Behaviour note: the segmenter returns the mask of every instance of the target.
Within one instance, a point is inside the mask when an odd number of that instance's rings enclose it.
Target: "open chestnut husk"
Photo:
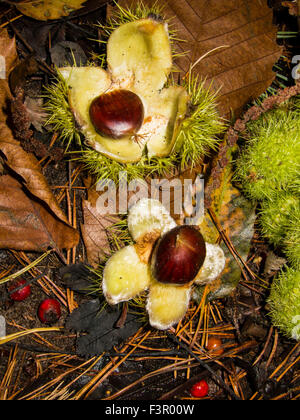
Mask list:
[[[102,94],[93,100],[90,106],[89,113],[91,121],[96,131],[102,136],[114,139],[119,139],[136,135],[143,123],[144,119],[144,107],[141,98],[133,92],[125,89],[117,89],[112,91]]]
[[[153,278],[161,283],[176,285],[184,285],[193,281],[197,275],[204,262],[206,255],[206,247],[204,239],[202,235],[196,227],[185,225],[187,226],[177,226],[165,234],[156,244],[154,248],[151,260],[151,270]]]

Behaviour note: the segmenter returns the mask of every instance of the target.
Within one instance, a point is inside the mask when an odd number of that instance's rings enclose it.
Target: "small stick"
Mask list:
[[[209,371],[216,382],[225,390],[236,400],[240,400],[240,397],[235,394],[232,390],[222,379],[218,374],[216,374],[214,370],[191,350],[188,346],[181,342],[175,335],[170,333],[167,331],[166,333],[168,337],[169,338],[174,342],[176,343],[195,359],[197,360],[202,367]]]

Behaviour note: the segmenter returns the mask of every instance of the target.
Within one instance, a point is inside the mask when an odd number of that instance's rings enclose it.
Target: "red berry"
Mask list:
[[[38,316],[41,322],[45,324],[52,324],[58,321],[61,316],[61,309],[60,304],[57,300],[53,299],[45,299],[40,305],[38,309]]]
[[[209,387],[206,381],[205,380],[201,380],[193,385],[190,391],[191,395],[196,398],[201,398],[207,396],[209,389]]]
[[[10,298],[15,301],[17,301],[19,302],[24,300],[29,297],[31,293],[31,289],[30,285],[28,285],[10,294]],[[10,292],[19,287],[26,284],[26,281],[23,279],[19,279],[13,283],[9,288],[9,292]]]

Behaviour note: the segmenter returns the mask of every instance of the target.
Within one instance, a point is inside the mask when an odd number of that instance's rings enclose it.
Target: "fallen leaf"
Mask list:
[[[138,331],[142,324],[134,314],[128,313],[124,326],[121,328],[116,328],[116,325],[122,314],[122,310],[116,307],[103,306],[98,299],[95,299],[83,304],[72,312],[69,316],[66,323],[66,328],[80,332],[86,332],[87,334],[78,336],[76,347],[77,354],[88,357],[101,354],[102,352],[111,350],[112,347],[117,345],[131,336]]]
[[[215,159],[213,167],[220,166],[217,182],[211,177],[206,187],[206,194],[210,194],[210,208],[216,216],[221,228],[225,233],[236,251],[241,258],[246,261],[250,251],[251,243],[254,233],[254,225],[256,218],[256,210],[252,202],[246,199],[236,187],[232,183],[232,175],[233,173],[231,165],[234,148],[227,148],[224,157],[222,151]],[[234,291],[240,280],[242,263],[239,264],[223,240],[220,244],[224,252],[226,259],[226,266],[221,276],[210,285],[210,291],[207,298],[211,300],[226,296],[230,294]],[[215,225],[207,209],[204,219],[200,225],[200,229],[206,241],[210,243],[215,243],[219,240],[220,234],[218,229]],[[200,300],[204,288],[198,288],[197,294]],[[210,188],[213,184],[213,189]],[[224,161],[222,166],[222,159]]]
[[[16,8],[23,14],[32,18],[43,21],[58,19],[67,16],[74,11],[82,8],[86,0],[38,0],[28,1],[26,0],[15,4]]]
[[[6,157],[5,163],[17,174],[23,178],[25,188],[38,199],[42,200],[49,209],[61,220],[68,224],[67,217],[61,209],[46,180],[41,171],[40,165],[34,156],[24,151],[17,140],[14,139],[10,130],[5,123],[0,121],[0,150]]]
[[[78,293],[86,294],[90,296],[93,296],[99,292],[97,291],[91,291],[91,285],[97,281],[97,276],[93,272],[88,265],[81,263],[73,264],[66,266],[59,270],[59,275],[60,275],[65,286],[70,289]]]
[[[71,227],[67,225],[46,209],[38,200],[33,197],[29,197],[20,182],[8,175],[4,175],[0,177],[0,248],[30,251],[43,251],[49,248],[58,249],[70,249],[77,245],[78,239],[77,232]]]
[[[88,189],[88,199],[83,201],[82,205],[83,211],[84,223],[80,226],[89,264],[94,267],[97,267],[101,261],[111,254],[112,250],[110,242],[111,233],[110,229],[120,218],[116,215],[103,215],[98,212],[97,207],[97,200],[100,194],[96,190],[94,186],[90,186]]]
[[[15,139],[11,130],[7,124],[7,103],[11,102],[13,97],[9,88],[8,79],[12,70],[18,63],[16,48],[15,39],[10,39],[6,30],[0,30],[0,53],[5,59],[5,78],[0,79],[0,150],[1,154],[4,158],[4,163],[19,177],[24,193],[29,199],[33,198],[44,206],[44,211],[49,212],[49,219],[51,214],[61,222],[66,228],[68,239],[66,243],[70,242],[75,246],[79,239],[79,233],[69,225],[66,215],[62,211],[47,182],[41,171],[40,165],[34,155],[27,153],[21,146],[19,142]],[[70,231],[73,235],[73,239],[70,241]],[[4,191],[0,190],[0,195],[3,195]],[[25,237],[24,242],[31,239]],[[22,203],[15,203],[16,207]],[[56,232],[52,232],[54,238]],[[58,239],[57,244],[58,246],[60,242]],[[52,225],[55,230],[55,224]]]
[[[266,257],[266,259],[264,269],[264,278],[274,276],[274,274],[278,272],[287,262],[286,258],[281,257],[277,255],[272,251],[269,251]]]
[[[206,80],[206,86],[212,86],[213,91],[218,92],[218,107],[222,116],[228,118],[233,114],[239,116],[244,106],[264,92],[271,84],[276,76],[272,69],[281,54],[281,49],[276,42],[277,28],[272,24],[273,13],[267,4],[267,0],[167,0],[162,4],[166,7],[163,12],[166,17],[171,19],[172,29],[176,29],[178,38],[187,42],[175,42],[177,52],[187,52],[184,56],[178,57],[175,62],[183,75],[187,74],[191,66],[208,53],[192,70]],[[120,5],[130,4],[129,0],[121,0]],[[145,4],[153,4],[155,0],[144,0]]]
[[[18,63],[9,74],[9,81],[10,89],[14,95],[19,87],[23,87],[26,81],[26,78],[34,74],[38,71],[38,64],[34,57],[30,56],[19,62]]]
[[[55,44],[55,46],[50,49],[51,61],[57,68],[71,65],[75,62],[76,63],[80,63],[81,66],[87,65],[88,61],[87,57],[84,51],[79,44],[69,41],[62,41]]]
[[[299,1],[283,1],[282,4],[282,6],[290,8],[289,9],[289,11],[290,15],[295,16],[299,16],[299,9],[300,5]]]
[[[7,99],[12,97],[12,95],[7,81],[10,73],[14,67],[18,64],[18,58],[17,54],[15,38],[10,38],[7,31],[4,29],[0,29],[0,56],[1,54],[0,69],[1,74],[0,81],[0,119],[2,119],[2,113],[4,108],[6,104]]]
[[[37,131],[42,132],[43,132],[43,128],[42,128],[46,121],[48,117],[48,115],[45,111],[43,107],[43,99],[41,98],[34,98],[27,96],[25,99],[24,104],[29,120],[29,121]]]

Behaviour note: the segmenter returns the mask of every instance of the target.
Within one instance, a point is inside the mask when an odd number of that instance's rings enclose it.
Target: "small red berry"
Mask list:
[[[207,396],[209,389],[209,387],[206,381],[205,380],[201,380],[193,385],[190,391],[191,395],[196,398],[201,398]]]
[[[31,293],[31,289],[30,285],[27,285],[10,294],[10,298],[14,301],[18,301],[19,302],[24,300],[29,297]],[[21,286],[26,284],[26,281],[23,279],[19,279],[13,283],[9,288],[9,292],[11,292],[15,289],[19,288]]]
[[[45,299],[40,305],[38,309],[38,316],[41,322],[45,324],[52,324],[58,321],[61,316],[61,309],[60,304],[57,300],[53,299]]]

